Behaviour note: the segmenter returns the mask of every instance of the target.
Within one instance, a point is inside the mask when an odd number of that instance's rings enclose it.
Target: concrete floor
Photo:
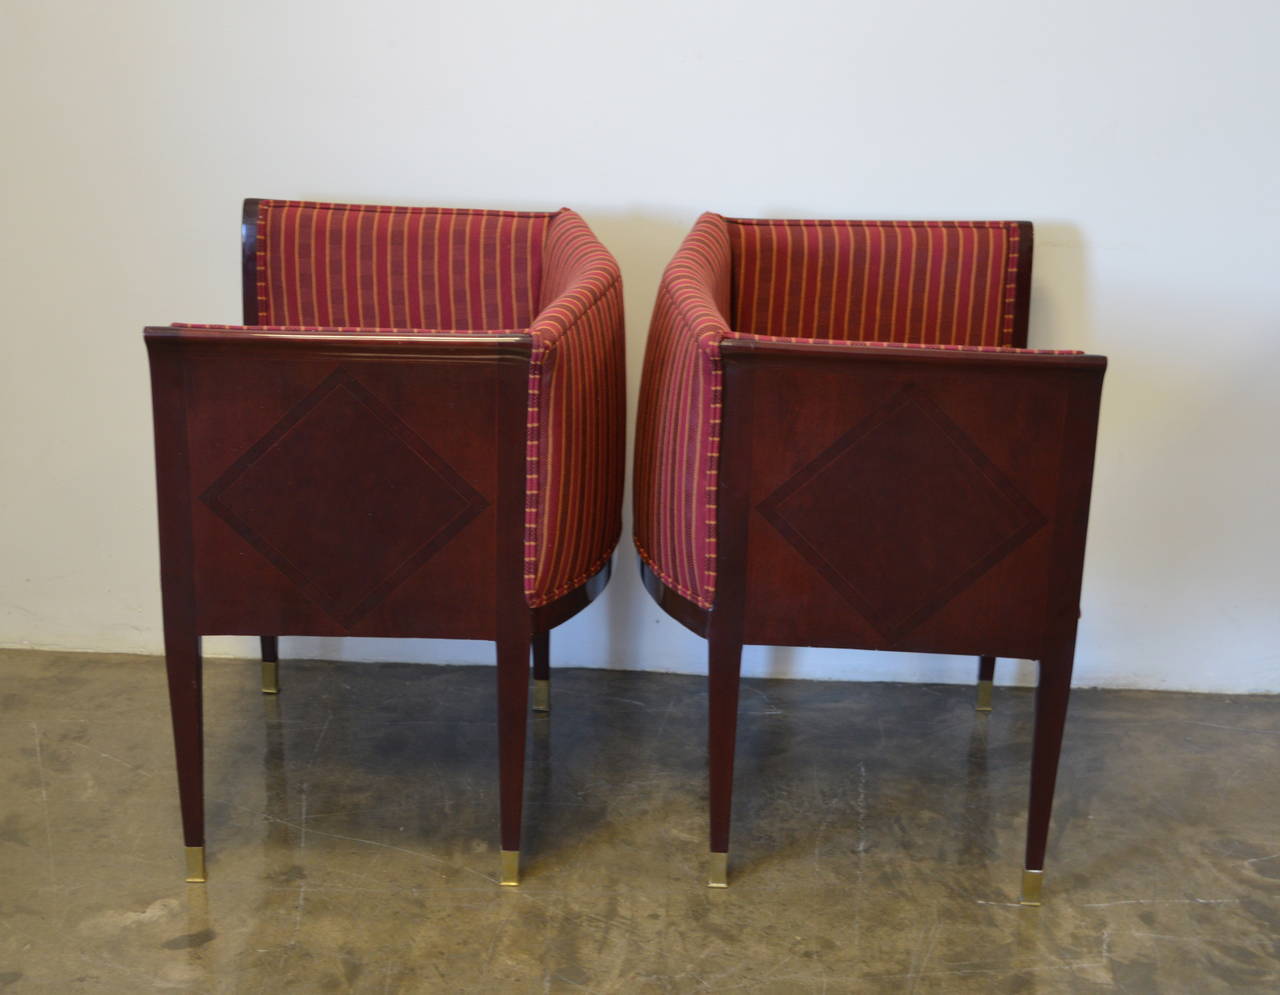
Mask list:
[[[259,695],[257,663],[211,661],[206,667],[209,884],[185,885],[162,663],[153,658],[3,650],[0,668],[0,992],[814,992],[1276,992],[1280,987],[1280,698],[1077,691],[1069,723],[1042,909],[1018,908],[1032,695],[1000,688],[990,717],[973,713],[971,688],[751,680],[744,686],[730,889],[705,888],[704,684],[700,678],[593,671],[555,671],[554,716],[532,721],[526,792],[524,885],[498,888],[492,669],[284,662],[280,698]]]

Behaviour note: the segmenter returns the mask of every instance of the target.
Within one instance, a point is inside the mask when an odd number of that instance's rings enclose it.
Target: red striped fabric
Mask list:
[[[576,212],[564,209],[551,220],[544,249],[539,314],[530,329],[536,343],[531,377],[526,520],[526,593],[534,606],[556,599],[586,581],[608,561],[620,535],[625,465],[625,350],[621,275],[616,262]]]
[[[622,287],[616,262],[576,212],[530,213],[375,206],[265,200],[259,209],[256,265],[260,324],[253,331],[326,333],[441,334],[529,331],[534,340],[528,403],[525,587],[530,606],[542,605],[572,590],[605,565],[619,538],[625,452],[625,386]],[[245,326],[178,325],[227,330]]]
[[[260,322],[281,325],[454,329],[462,330],[527,328],[535,315],[543,244],[551,214],[262,200],[259,207],[256,255]]]
[[[781,221],[728,218],[735,286],[731,315],[733,327],[739,332],[816,339],[1000,346],[1014,345],[1021,226],[1016,222],[921,222],[800,220]]]
[[[724,219],[711,213],[701,216],[664,272],[659,288],[646,349],[638,413],[634,478],[635,542],[640,554],[667,586],[706,609],[711,606],[715,585],[716,494],[720,416],[720,366],[718,346],[730,329],[724,317],[730,307],[732,262],[729,236]]]
[[[700,217],[666,269],[659,288],[647,346],[639,403],[634,474],[635,544],[641,556],[667,586],[703,608],[713,607],[716,585],[716,534],[721,372],[718,346],[725,338],[769,339],[890,349],[940,349],[965,352],[1079,354],[1008,348],[1018,337],[1018,297],[1022,232],[1018,222],[906,222],[776,221],[725,218],[708,212]]]

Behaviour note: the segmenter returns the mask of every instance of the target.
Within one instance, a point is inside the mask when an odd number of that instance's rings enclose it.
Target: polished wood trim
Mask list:
[[[862,344],[836,345],[820,342],[808,342],[786,339],[761,339],[727,338],[719,343],[721,357],[726,360],[732,356],[753,356],[779,362],[794,361],[807,362],[820,361],[922,365],[948,364],[953,369],[972,367],[1022,367],[1034,369],[1061,369],[1104,370],[1108,361],[1104,357],[1090,354],[1060,355],[1049,353],[997,352],[920,348],[894,348]]]
[[[143,330],[147,342],[179,344],[192,354],[229,355],[233,350],[256,355],[276,354],[308,359],[332,358],[377,360],[390,359],[402,362],[447,360],[453,362],[491,362],[503,360],[528,361],[532,354],[532,336],[524,333],[505,333],[501,335],[444,335],[325,331],[292,332],[194,327],[153,326]]]
[[[583,583],[555,600],[531,609],[532,617],[532,632],[537,633],[544,633],[568,620],[583,610],[603,592],[610,579],[612,571],[612,557],[600,569]]]
[[[1034,226],[1030,221],[1017,222],[1020,235],[1019,263],[1015,283],[1014,322],[1011,346],[1019,348],[1027,348],[1031,302],[1031,288],[1034,241]]]
[[[696,634],[705,637],[708,631],[709,612],[668,587],[638,553],[637,560],[643,584],[646,590],[657,604],[670,616]]]
[[[256,259],[258,238],[258,230],[261,199],[249,198],[243,202],[241,229],[241,252],[243,319],[245,325],[256,325],[263,323],[258,311],[257,263]]]

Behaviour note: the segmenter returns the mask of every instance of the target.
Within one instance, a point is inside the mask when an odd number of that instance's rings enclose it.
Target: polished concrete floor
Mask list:
[[[285,662],[281,697],[260,696],[256,662],[211,661],[205,666],[209,884],[185,885],[162,662],[150,657],[0,651],[0,992],[984,992],[1280,992],[1280,698],[1081,691],[1073,697],[1042,909],[1017,907],[1030,733],[1030,692],[998,689],[994,714],[974,714],[971,689],[942,686],[749,681],[743,691],[730,889],[705,888],[704,682],[691,677],[574,670],[555,672],[554,715],[531,722],[522,887],[498,888],[492,669]]]

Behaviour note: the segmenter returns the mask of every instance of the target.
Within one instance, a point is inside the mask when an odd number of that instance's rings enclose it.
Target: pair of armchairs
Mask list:
[[[517,884],[531,651],[536,708],[549,708],[549,632],[603,590],[620,527],[625,423],[621,281],[616,263],[575,212],[515,213],[247,200],[243,223],[245,326],[178,325],[146,329],[153,387],[166,655],[189,880],[205,880],[200,636],[245,633],[262,637],[264,692],[279,691],[277,634],[476,638],[496,642],[502,884]],[[1029,224],[747,221],[703,215],[663,275],[645,360],[635,464],[636,541],[646,585],[663,609],[709,640],[712,886],[725,886],[740,657],[744,642],[980,654],[982,708],[995,655],[1040,660],[1024,901],[1036,905],[1071,670],[1103,358],[1025,350],[1031,251]]]

